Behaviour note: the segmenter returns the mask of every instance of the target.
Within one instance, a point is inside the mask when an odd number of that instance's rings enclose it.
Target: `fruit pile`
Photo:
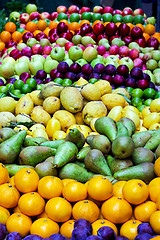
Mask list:
[[[122,11],[106,7],[95,6],[92,12],[88,7],[77,8],[74,4],[68,8],[61,6],[57,7],[57,11],[52,13],[37,11],[37,6],[33,4],[27,4],[25,13],[12,12],[5,22],[4,27],[0,34],[0,185],[0,239],[11,240],[15,239],[36,240],[46,239],[63,240],[103,240],[107,239],[116,240],[120,239],[125,240],[158,239],[160,234],[160,200],[159,196],[160,172],[160,93],[159,89],[160,81],[160,33],[156,32],[156,19],[152,17],[148,18],[141,9],[133,10],[127,7]]]

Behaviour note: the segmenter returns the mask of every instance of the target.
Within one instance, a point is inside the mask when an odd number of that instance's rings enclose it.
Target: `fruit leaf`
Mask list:
[[[1,9],[3,10],[0,10],[0,32],[1,32],[5,29],[5,25],[7,21],[5,9]]]
[[[122,96],[123,96],[128,103],[131,104],[131,100],[123,94],[121,93],[117,93]]]
[[[11,1],[6,3],[5,6],[9,13],[13,12],[11,11],[16,11],[21,13],[24,12],[25,12],[26,4],[22,2],[24,1],[18,0],[20,1],[12,0]]]

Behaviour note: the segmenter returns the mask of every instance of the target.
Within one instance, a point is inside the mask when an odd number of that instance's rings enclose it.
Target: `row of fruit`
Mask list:
[[[148,239],[156,237],[160,232],[159,220],[160,216],[160,204],[159,189],[160,177],[155,177],[148,185],[140,179],[133,179],[126,181],[119,181],[113,184],[105,177],[100,175],[89,179],[86,183],[82,183],[73,179],[61,179],[55,176],[47,176],[40,178],[34,169],[28,168],[23,168],[17,171],[13,177],[9,178],[9,174],[7,168],[2,164],[0,164],[1,179],[0,190],[1,197],[0,200],[0,227],[1,239],[4,239],[8,232],[11,236],[5,239],[33,239],[37,240],[42,239],[58,239],[56,240],[69,239],[75,240],[82,239],[91,240],[119,239],[118,236],[122,239],[139,239],[143,238]],[[82,230],[75,227],[82,224]],[[89,226],[90,232],[86,231]],[[102,238],[95,238],[100,235]],[[94,235],[91,237],[87,239],[90,235]],[[144,235],[146,232],[148,235]]]

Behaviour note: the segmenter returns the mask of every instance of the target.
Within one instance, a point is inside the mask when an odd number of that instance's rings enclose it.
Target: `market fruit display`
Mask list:
[[[24,12],[12,12],[5,20],[1,27],[0,38],[0,187],[0,239],[39,239],[103,240],[108,239],[158,239],[160,233],[159,218],[160,200],[159,196],[160,158],[160,108],[159,79],[160,57],[159,52],[160,35],[156,30],[156,19],[152,17],[147,17],[141,8],[133,10],[127,7],[123,11],[109,7],[95,6],[92,12],[88,7],[77,8],[74,4],[68,8],[59,5],[54,13],[40,12],[35,4],[27,4]]]

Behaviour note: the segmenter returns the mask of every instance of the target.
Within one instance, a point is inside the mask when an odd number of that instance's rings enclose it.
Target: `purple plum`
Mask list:
[[[20,233],[15,231],[16,232],[12,232],[7,235],[6,240],[22,240],[22,235],[21,237]]]
[[[78,227],[81,226],[87,228],[90,233],[92,233],[93,230],[92,225],[88,220],[84,219],[79,219],[74,222],[74,227]]]
[[[87,237],[91,235],[90,231],[85,227],[81,226],[78,226],[74,228],[72,232],[72,240],[86,240]]]
[[[97,235],[102,237],[102,239],[103,239],[106,240],[104,239],[111,240],[115,240],[116,239],[116,235],[114,230],[110,227],[106,226],[102,226],[104,227],[100,227],[97,232]]]
[[[67,239],[64,235],[57,233],[56,234],[52,234],[49,238],[51,239],[58,240],[67,240]]]
[[[1,223],[0,224],[0,240],[4,240],[6,236],[8,233],[5,225]]]
[[[42,240],[43,238],[41,236],[33,234],[34,235],[29,235],[22,239],[25,240]]]

